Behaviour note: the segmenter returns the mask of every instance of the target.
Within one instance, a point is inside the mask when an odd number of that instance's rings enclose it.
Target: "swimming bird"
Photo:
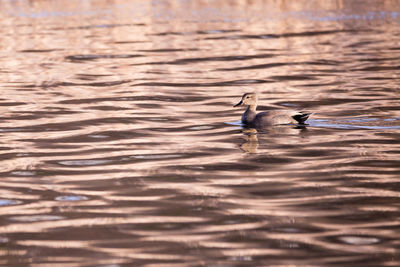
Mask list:
[[[286,124],[297,124],[304,125],[305,122],[312,113],[305,113],[296,111],[288,110],[273,110],[264,112],[256,113],[256,110],[258,102],[258,97],[256,93],[245,93],[242,97],[239,103],[238,103],[232,107],[235,107],[243,105],[247,106],[246,110],[243,114],[241,119],[242,123],[248,126],[252,127],[261,128],[266,126]]]

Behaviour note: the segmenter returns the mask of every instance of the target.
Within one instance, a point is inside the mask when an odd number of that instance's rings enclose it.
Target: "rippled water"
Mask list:
[[[400,214],[400,96],[400,1],[220,1],[7,1],[1,1],[0,108],[1,175],[0,184],[0,261],[1,265],[130,266],[136,265],[159,266],[319,266],[324,265],[399,266]],[[244,92],[260,93],[260,110],[290,108],[314,112],[307,127],[277,126],[261,131],[243,128],[240,123],[241,109],[231,108]]]

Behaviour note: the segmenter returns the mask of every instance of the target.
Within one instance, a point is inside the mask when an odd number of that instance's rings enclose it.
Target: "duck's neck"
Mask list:
[[[254,105],[249,105],[247,109],[248,110],[252,110],[250,111],[256,112],[257,104],[252,104]]]
[[[256,109],[257,105],[250,105],[250,107],[249,105],[244,113],[243,112],[242,119],[242,123],[247,124],[252,124],[255,119],[256,115]]]

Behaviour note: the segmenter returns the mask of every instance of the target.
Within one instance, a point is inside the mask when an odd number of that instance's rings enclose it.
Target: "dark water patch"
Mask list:
[[[218,29],[214,30],[209,30],[189,31],[184,31],[180,32],[174,31],[167,31],[150,34],[147,35],[152,36],[175,36],[175,35],[179,36],[198,35],[203,35],[218,34],[231,33],[236,32],[240,32],[240,30],[235,30],[227,29],[229,30],[221,29]]]
[[[161,102],[197,102],[206,100],[208,98],[204,96],[198,96],[187,94],[183,95],[172,95],[168,96],[164,95],[156,95],[134,96],[127,96],[123,97],[117,96],[118,97],[96,98],[85,98],[75,99],[63,100],[57,103],[64,104],[85,104],[103,102],[117,102],[121,101],[124,102],[126,101],[134,103],[139,102],[160,101]]]
[[[269,232],[274,233],[300,233],[298,234],[305,233],[321,233],[325,231],[325,229],[311,225],[307,224],[303,224],[299,223],[295,224],[284,223],[278,224],[280,223],[272,223],[274,224],[264,226],[257,229],[257,230]]]
[[[258,54],[256,55],[236,55],[224,56],[204,57],[200,57],[186,58],[178,59],[171,61],[166,61],[148,62],[142,63],[132,64],[132,66],[151,65],[182,65],[198,63],[205,62],[234,61],[241,61],[255,59],[271,58],[272,57],[278,56],[279,55],[271,54]]]
[[[71,168],[68,168],[68,170],[62,169],[53,168],[53,166],[52,165],[50,169],[48,165],[42,168],[38,167],[35,167],[35,175],[29,177],[36,177],[40,178],[47,177],[52,177],[60,175],[65,176],[69,176],[74,177],[78,175],[98,175],[109,174],[111,175],[117,171],[123,171],[124,169],[116,167],[115,169],[111,170],[100,169],[92,170],[85,169],[75,170]],[[22,176],[12,174],[13,170],[8,172],[0,172],[0,175],[4,175],[4,177],[20,177]],[[59,156],[59,154],[56,155]]]
[[[121,80],[117,81],[108,81],[100,82],[82,83],[63,82],[57,85],[60,86],[87,86],[100,87],[104,87],[115,86],[127,83],[129,83],[133,80]]]
[[[173,36],[178,35],[176,36],[199,35],[206,35],[221,34],[230,33],[239,32],[242,30],[232,29],[216,29],[212,30],[208,30],[188,31],[184,31],[180,32],[174,31],[166,31],[150,34],[147,35],[151,36]]]
[[[253,184],[249,189],[245,190],[241,189],[240,191],[246,191],[246,192],[249,196],[253,198],[257,198],[274,199],[282,197],[282,194],[285,194],[285,197],[288,197],[285,188],[291,187],[290,186],[290,184],[284,183],[276,185],[271,185],[270,183],[263,185],[264,184],[259,184],[255,189]],[[305,191],[301,191],[302,194]]]
[[[298,85],[294,85],[294,87],[322,87],[335,86],[345,84],[345,82],[343,81],[333,81],[335,82],[321,83],[310,83]],[[342,93],[346,91],[344,90],[338,89],[334,89],[329,91],[332,93]]]
[[[278,67],[282,66],[298,64],[296,63],[270,63],[268,64],[262,64],[247,66],[242,67],[224,68],[220,68],[215,70],[218,71],[234,71],[243,70],[260,69],[264,69]]]
[[[196,34],[206,34],[204,35],[211,34],[222,34],[226,33],[241,32],[241,30],[237,29],[215,29],[211,30],[206,30],[196,31]]]
[[[340,33],[347,33],[356,32],[353,30],[329,30],[325,31],[307,31],[295,33],[270,34],[247,34],[233,35],[225,36],[207,37],[203,39],[206,40],[223,40],[240,39],[238,40],[245,39],[271,39],[282,38],[303,37],[308,37],[324,35],[332,35]]]
[[[35,84],[26,84],[22,86],[25,88],[54,88],[59,87],[80,86],[89,86],[100,87],[115,86],[131,82],[131,80],[119,80],[117,81],[109,81],[99,82],[85,83],[65,82],[45,82],[39,85]]]
[[[390,61],[396,61],[400,60],[400,57],[369,57],[367,58],[360,58],[359,61],[364,62],[362,61],[367,62],[373,62]]]
[[[24,49],[26,50],[21,50],[18,52],[27,53],[48,53],[56,51],[59,51],[63,49]]]
[[[344,104],[349,103],[356,103],[369,102],[374,100],[363,98],[335,98],[331,97],[333,98],[316,100],[298,101],[291,101],[290,104],[299,107],[308,108],[313,107],[311,108],[315,108],[319,106],[332,106]],[[275,104],[282,106],[286,106],[287,102],[276,102]],[[356,112],[352,110],[348,112],[352,112],[352,116],[354,116],[361,115]]]
[[[185,48],[181,49],[171,48],[166,49],[168,48],[164,49],[147,49],[137,50],[140,52],[145,52],[162,53],[178,52],[195,51],[199,51],[199,49],[197,48]],[[148,64],[152,64],[154,63],[150,63]],[[160,63],[163,64],[165,63]]]
[[[95,60],[100,59],[127,59],[132,58],[143,57],[143,55],[139,54],[81,54],[77,55],[73,55],[67,56],[66,55],[65,60],[73,62],[79,62]]]
[[[400,182],[385,182],[379,183],[381,182],[374,182],[372,181],[368,183],[361,183],[361,181],[358,185],[356,184],[353,186],[358,187],[359,187],[375,189],[380,188],[378,189],[383,189],[388,190],[394,192],[400,192]]]
[[[274,76],[270,76],[269,78],[274,80],[281,81],[293,81],[310,80],[316,80],[317,78],[316,76],[306,75],[276,75]]]
[[[348,63],[348,61],[342,61],[344,60],[338,61],[340,60],[324,59],[320,59],[312,61],[307,61],[302,64],[313,65],[331,66],[339,66],[345,63]]]
[[[128,41],[115,41],[112,43],[117,44],[139,44],[146,43],[150,43],[150,41],[136,40],[130,40]]]
[[[16,111],[12,113],[12,118],[9,119],[22,120],[27,120],[40,118],[49,117],[53,117],[57,115],[67,115],[78,114],[82,112],[77,111],[64,109],[56,108],[57,109],[58,110],[54,110],[55,108],[49,107],[44,107],[45,110],[25,111]],[[20,113],[25,114],[23,115],[19,115]]]
[[[375,76],[373,77],[364,77],[360,79],[363,80],[378,81],[392,80],[396,80],[399,78],[393,77],[379,77]]]
[[[308,65],[329,66],[336,66],[344,63],[345,62],[330,60],[317,60],[317,61],[295,62],[276,63],[260,64],[253,65],[240,67],[222,68],[215,69],[218,71],[231,71],[244,70],[259,69],[263,69],[279,67],[284,66],[304,65]],[[338,70],[326,70],[326,72],[333,72]],[[277,56],[279,55],[273,55],[272,53],[271,57]],[[323,70],[317,70],[320,71],[325,71]]]
[[[376,107],[369,109],[372,111],[393,111],[400,110],[400,106],[393,106],[387,105],[389,106],[380,107]],[[385,119],[383,120],[387,122],[388,126],[390,122],[393,122],[396,126],[396,124],[399,125],[400,123],[400,118],[395,118],[393,119]]]
[[[318,203],[319,206],[329,209],[332,208],[342,208],[346,206],[350,209],[354,209],[356,207],[363,207],[377,205],[385,205],[385,203],[395,203],[400,198],[396,197],[383,195],[377,193],[373,195],[369,193],[360,193],[357,197],[351,192],[359,192],[357,185],[351,187],[351,180],[345,184],[346,188],[348,187],[350,190],[345,193],[342,192],[340,198],[332,198],[326,199],[322,202]],[[387,217],[392,216],[397,216],[399,211],[391,212],[384,212],[388,216],[382,216],[382,211],[377,214],[373,211],[361,211],[361,210],[357,213],[348,213],[344,214],[339,217],[333,216],[332,219],[332,223],[333,223],[343,217],[343,221],[347,223],[351,222],[355,224],[361,222],[365,222],[366,220],[375,221],[385,221]],[[314,204],[310,203],[305,203],[301,205],[306,205],[310,206]]]
[[[166,32],[161,32],[149,34],[151,36],[166,36],[173,35],[171,36],[178,35],[182,35],[195,34],[194,32],[190,33],[186,32],[182,32],[168,31],[164,31]]]
[[[162,105],[161,104],[151,103],[135,103],[135,105],[137,108],[146,109],[157,109],[162,107]],[[158,119],[154,117],[153,119]]]
[[[396,70],[400,70],[400,65],[396,66],[373,66],[361,68],[355,69],[355,71],[368,71],[366,72],[375,71],[381,71]]]
[[[164,172],[160,172],[162,173],[153,174],[146,177],[146,180],[158,183],[192,183],[200,181],[204,178],[200,175],[190,174],[191,175],[185,174],[171,174]],[[132,182],[130,178],[128,177],[127,176],[126,180],[127,184]]]
[[[294,162],[297,160],[286,157],[267,156],[262,156],[260,155],[250,161],[254,162],[261,163],[260,165],[267,167],[271,167],[271,165],[282,165]]]
[[[183,170],[202,171],[227,171],[225,170],[234,171],[258,170],[263,168],[259,166],[250,164],[238,163],[214,163],[216,164],[200,165],[184,165],[180,166]],[[167,167],[167,169],[174,169],[174,167],[170,166],[171,167]]]
[[[98,131],[86,134],[78,135],[73,135],[65,137],[55,138],[39,138],[35,140],[26,140],[24,141],[38,142],[42,142],[65,143],[87,143],[105,141],[119,140],[130,139],[134,139],[140,137],[145,137],[150,135],[144,132],[137,129],[131,129],[133,130],[119,131],[111,131],[113,130],[105,131]],[[106,151],[108,150],[103,150]]]
[[[298,157],[303,159],[306,158],[317,158],[321,159],[326,158],[340,158],[342,153],[343,153],[343,150],[331,149],[324,150],[320,148],[316,149],[304,149],[297,151],[291,152],[290,156],[294,157]]]
[[[21,121],[30,120],[34,120],[40,118],[40,116],[38,115],[33,114],[31,115],[14,115],[10,117],[5,117],[4,119],[8,120],[11,119],[16,121],[20,120]]]
[[[185,132],[189,134],[191,132],[199,132],[212,130],[221,129],[225,129],[226,127],[224,124],[220,123],[216,123],[212,124],[196,124],[185,126],[173,127],[175,126],[164,127],[152,128],[151,132],[177,132],[175,133]],[[213,133],[209,133],[209,137],[210,136],[214,135]],[[220,135],[222,133],[215,133],[215,135]]]
[[[77,79],[84,80],[89,80],[87,81],[95,80],[102,77],[109,77],[113,75],[107,74],[88,74],[80,73],[75,75]]]
[[[96,24],[83,26],[71,27],[58,27],[51,29],[56,31],[75,30],[79,30],[98,29],[108,28],[127,27],[146,26],[146,24],[142,23],[126,23],[122,24]]]
[[[368,176],[373,175],[377,176],[394,175],[400,175],[400,170],[384,170],[375,168],[367,168],[359,169],[361,168],[356,168],[352,169],[350,167],[347,171],[346,169],[346,175],[350,176],[350,177],[355,175],[359,176],[360,175],[364,175]]]
[[[151,161],[155,161],[173,159],[179,159],[201,157],[209,155],[205,153],[194,152],[189,154],[153,154],[147,155],[143,154],[139,155],[129,155],[109,157],[96,158],[84,159],[60,160],[61,161],[51,160],[45,162],[49,164],[53,164],[65,167],[79,168],[83,167],[92,166],[119,165],[130,164],[136,162]]]
[[[400,165],[400,160],[381,160],[375,159],[373,160],[356,160],[350,163],[343,163],[339,165],[344,166],[348,166],[346,165],[352,166],[354,165],[362,167],[366,167],[383,168],[381,167],[389,168],[393,168],[395,169],[399,167]]]
[[[0,102],[0,106],[18,106],[25,105],[28,103],[20,102],[10,102],[6,100],[6,102],[3,102],[1,99]]]
[[[20,158],[18,159],[29,158],[37,158],[46,157],[48,158],[60,156],[59,152],[53,151],[49,151],[47,152],[32,152],[18,153],[12,152],[14,153],[6,153],[0,154],[0,160],[4,161],[9,160],[15,158],[15,159]],[[64,151],[63,156],[83,155],[90,154],[111,152],[115,150],[112,148],[92,148],[88,149],[80,149],[79,151],[75,150],[69,151]],[[63,139],[63,138],[56,139],[46,138],[38,139],[24,140],[22,141],[36,143],[38,146],[42,143],[50,143],[55,144],[58,142],[63,143],[67,143],[67,138]],[[28,176],[33,175],[41,175],[37,172],[41,170],[37,169],[27,170],[20,169],[16,169],[9,173],[14,174],[20,176],[24,175]]]
[[[139,86],[149,86],[176,87],[213,87],[234,86],[241,85],[258,84],[269,83],[273,82],[269,80],[257,79],[248,79],[244,80],[236,80],[219,82],[207,83],[179,83],[157,82],[147,82],[130,85],[134,87]]]
[[[359,47],[370,46],[372,44],[376,44],[382,42],[381,40],[376,40],[372,41],[362,41],[356,42],[346,46],[344,47],[351,48]]]
[[[124,107],[113,105],[115,106],[105,105],[96,105],[98,106],[93,106],[85,107],[85,109],[91,110],[108,111],[123,111],[130,110],[132,109]]]
[[[91,119],[79,121],[79,120],[61,123],[53,123],[39,124],[31,126],[21,127],[1,127],[0,132],[41,132],[64,131],[70,131],[88,127],[90,125],[95,126],[93,125],[109,124],[128,123],[132,123],[137,120],[133,117],[114,117],[110,118]]]

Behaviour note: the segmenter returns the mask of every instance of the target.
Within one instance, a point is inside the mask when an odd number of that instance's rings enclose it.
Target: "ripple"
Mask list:
[[[109,160],[105,159],[99,160],[94,160],[87,159],[89,160],[67,160],[59,161],[57,162],[61,165],[68,166],[94,166],[108,164],[109,164],[115,161],[113,160]]]
[[[133,158],[140,159],[166,159],[179,158],[183,156],[179,154],[160,154],[158,155],[140,155],[132,156]]]
[[[208,125],[205,125],[201,126],[197,126],[187,128],[190,130],[198,131],[207,130],[214,129],[215,127]]]
[[[154,86],[175,87],[214,87],[242,85],[253,84],[258,84],[269,83],[273,82],[271,80],[255,79],[245,79],[241,80],[237,80],[227,81],[208,83],[181,83],[159,82],[150,82],[140,83],[132,85],[133,86]]]
[[[26,215],[24,216],[13,216],[9,218],[10,220],[22,222],[31,222],[42,221],[46,221],[61,220],[65,218],[66,217],[54,215]]]
[[[98,54],[82,54],[78,55],[74,55],[66,56],[65,59],[71,61],[83,61],[101,59],[118,59],[131,58],[142,57],[142,55],[138,54],[123,54],[119,55],[111,54],[102,54],[104,55]]]
[[[0,200],[0,206],[4,206],[17,205],[22,203],[22,201],[17,200],[1,199]]]
[[[13,175],[20,176],[35,176],[37,174],[36,171],[13,171],[9,174]]]
[[[339,240],[343,242],[344,243],[352,245],[370,245],[374,244],[379,243],[383,240],[380,239],[375,237],[365,236],[352,236],[348,235],[350,236],[343,236],[336,238]]]
[[[88,198],[84,196],[72,195],[69,195],[65,196],[59,196],[55,198],[55,200],[60,201],[74,202],[75,201],[83,201],[88,200]]]
[[[93,138],[98,139],[103,139],[111,137],[107,135],[94,134],[91,134],[87,136]]]
[[[352,119],[339,121],[329,120],[315,119],[311,119],[307,121],[310,126],[317,127],[331,128],[344,129],[352,130],[357,129],[382,130],[395,129],[400,129],[400,121],[396,120],[386,119],[382,120],[378,120],[374,118],[367,119]]]

